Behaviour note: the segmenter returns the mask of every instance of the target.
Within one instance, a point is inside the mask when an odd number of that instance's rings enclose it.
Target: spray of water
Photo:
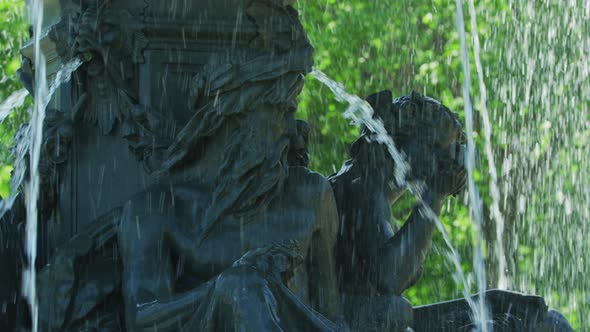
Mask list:
[[[20,89],[9,96],[5,101],[0,104],[0,123],[2,123],[16,108],[20,107],[24,104],[25,100],[28,95],[27,89]]]
[[[476,274],[479,291],[478,303],[477,304],[478,310],[474,312],[477,329],[484,332],[488,331],[488,312],[485,300],[486,279],[485,272],[485,263],[483,257],[483,234],[482,227],[483,223],[482,202],[474,180],[475,158],[475,146],[473,128],[473,109],[470,97],[470,89],[471,85],[469,55],[467,47],[464,21],[462,0],[456,0],[457,7],[456,20],[456,25],[459,32],[461,44],[461,56],[464,75],[464,79],[462,83],[462,88],[465,107],[465,114],[467,138],[467,147],[466,166],[468,174],[468,185],[470,214],[474,220],[476,225],[476,240],[474,256],[474,266]]]
[[[373,139],[382,144],[386,145],[388,151],[395,162],[394,176],[400,185],[405,185],[405,179],[409,166],[404,158],[397,149],[393,140],[388,133],[380,119],[374,119],[373,116],[374,111],[368,102],[357,96],[347,92],[341,84],[330,79],[326,74],[315,68],[314,67],[312,74],[317,80],[328,87],[335,95],[338,101],[349,103],[349,106],[343,114],[345,118],[351,120],[353,124],[358,126],[362,124],[364,125],[375,134]]]
[[[477,18],[473,0],[469,0],[469,11],[471,20],[471,27],[473,38],[474,57],[480,94],[480,106],[483,122],[485,134],[485,152],[488,163],[488,170],[490,177],[490,192],[492,200],[490,208],[491,216],[496,223],[496,236],[495,253],[498,260],[498,282],[497,287],[500,289],[507,289],[509,281],[506,272],[506,258],[503,243],[503,236],[505,225],[504,218],[500,208],[500,191],[498,187],[498,181],[497,170],[495,165],[491,139],[492,128],[489,113],[487,107],[487,91],[483,76],[483,71],[480,56],[480,44],[477,26]]]
[[[368,102],[357,96],[347,92],[341,84],[331,79],[325,74],[319,70],[314,68],[312,74],[315,78],[330,89],[339,101],[348,103],[349,105],[343,115],[355,125],[363,124],[375,134],[372,138],[377,142],[386,146],[390,155],[395,162],[394,176],[397,182],[405,186],[416,198],[420,205],[420,212],[435,224],[449,250],[447,256],[455,268],[455,277],[463,286],[463,294],[472,312],[473,319],[477,326],[485,325],[477,322],[485,322],[485,310],[482,311],[481,306],[476,304],[473,300],[470,293],[470,285],[462,270],[460,256],[454,247],[444,226],[436,214],[422,198],[424,187],[423,183],[406,182],[405,177],[409,169],[409,166],[404,157],[397,149],[393,140],[385,128],[381,120],[373,117],[374,111]],[[484,301],[482,293],[479,297],[480,302]]]
[[[543,295],[549,306],[559,308],[573,325],[583,331],[590,325],[590,263],[590,242],[586,239],[590,233],[590,63],[590,1],[511,0],[505,23],[492,28],[490,37],[482,45],[483,51],[491,55],[497,64],[485,78],[493,94],[488,96],[496,107],[490,108],[495,136],[503,147],[497,145],[494,150],[502,159],[502,168],[498,167],[502,201],[501,206],[505,219],[504,247],[512,284],[515,289]]]

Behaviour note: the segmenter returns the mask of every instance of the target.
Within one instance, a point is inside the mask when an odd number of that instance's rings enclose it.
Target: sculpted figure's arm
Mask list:
[[[339,297],[334,258],[331,254],[334,250],[338,229],[338,214],[332,189],[327,181],[322,177],[318,177],[320,180],[320,192],[318,196],[319,214],[320,222],[316,233],[312,239],[310,260],[309,264],[310,284],[310,293],[312,307],[328,317],[329,319],[337,321],[341,319],[341,305]]]
[[[375,250],[372,267],[371,281],[377,289],[384,293],[401,295],[404,290],[412,286],[422,275],[424,261],[430,249],[435,228],[434,221],[424,214],[424,204],[433,211],[436,215],[440,214],[442,204],[449,193],[441,192],[430,186],[423,195],[423,202],[417,203],[409,217],[400,230],[383,244],[381,248]],[[464,177],[460,173],[456,178],[457,186],[462,186],[461,182],[464,182]]]

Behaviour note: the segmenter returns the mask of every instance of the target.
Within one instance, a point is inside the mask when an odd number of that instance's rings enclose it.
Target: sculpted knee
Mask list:
[[[236,267],[233,267],[223,272],[217,277],[213,291],[213,295],[224,302],[239,302],[251,300],[267,286],[267,282],[260,273],[251,267],[245,266],[240,266]]]
[[[536,327],[536,331],[547,332],[572,332],[574,331],[564,316],[558,312],[553,310],[549,310],[547,314],[545,319]]]
[[[412,324],[413,318],[413,310],[411,304],[404,298],[400,296],[394,296],[379,295],[375,296],[349,296],[346,301],[346,308],[349,325],[353,331],[405,331]]]

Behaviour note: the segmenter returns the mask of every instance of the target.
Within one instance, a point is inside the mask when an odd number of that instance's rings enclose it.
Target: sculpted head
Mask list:
[[[462,157],[464,137],[458,115],[439,102],[434,99],[415,92],[392,100],[391,92],[384,91],[371,95],[367,99],[375,111],[374,117],[380,118],[399,151],[405,155],[411,169],[408,175],[409,180],[426,180],[443,170],[447,170],[457,164],[454,160]],[[381,144],[372,142],[371,137],[374,133],[370,132],[367,128],[363,128],[362,135],[352,146],[351,153],[353,158],[358,158],[367,153],[368,149]],[[392,165],[391,158],[382,146],[382,152],[374,155],[380,156],[382,165]]]
[[[257,31],[256,37],[249,40],[247,46],[241,45],[219,49],[189,82],[190,94],[187,99],[189,118],[175,123],[171,142],[159,150],[150,149],[151,169],[160,174],[179,174],[185,172],[196,181],[204,182],[211,188],[212,198],[204,219],[204,238],[215,224],[226,216],[240,217],[262,211],[281,191],[288,174],[287,151],[292,134],[296,127],[294,116],[298,95],[303,87],[305,74],[311,71],[313,60],[313,49],[300,23],[296,12],[288,2],[258,0],[250,1],[242,10],[250,23]]]
[[[297,97],[303,88],[304,76],[312,67],[311,47],[307,42],[295,41],[294,46],[283,53],[242,51],[233,51],[218,57],[193,78],[189,106],[196,111],[176,136],[171,146],[167,148],[162,169],[169,170],[188,164],[206,162],[208,157],[216,160],[212,200],[205,217],[203,237],[223,217],[229,215],[239,218],[260,212],[283,190],[283,184],[288,174],[287,154],[290,141],[296,130],[295,112],[297,103]]]
[[[289,147],[288,158],[289,166],[300,166],[307,167],[309,163],[309,152],[308,150],[309,136],[311,129],[310,125],[306,121],[300,120],[296,120],[296,130],[291,137],[290,148]]]

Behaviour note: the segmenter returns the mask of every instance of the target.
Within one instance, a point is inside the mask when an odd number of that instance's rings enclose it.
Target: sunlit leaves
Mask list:
[[[0,199],[5,199],[9,196],[10,192],[9,182],[10,180],[10,175],[12,170],[12,166],[8,165],[4,165],[0,166]]]
[[[0,0],[0,102],[4,100],[12,93],[22,88],[18,78],[16,72],[20,66],[20,49],[27,36],[28,32],[25,14],[25,6],[23,1],[15,0]],[[23,107],[16,112],[12,113],[0,126],[0,196],[5,197],[8,189],[9,173],[10,167],[13,157],[10,152],[10,148],[13,142],[12,138],[18,126],[26,120],[27,115]],[[30,98],[26,105],[30,105]]]

